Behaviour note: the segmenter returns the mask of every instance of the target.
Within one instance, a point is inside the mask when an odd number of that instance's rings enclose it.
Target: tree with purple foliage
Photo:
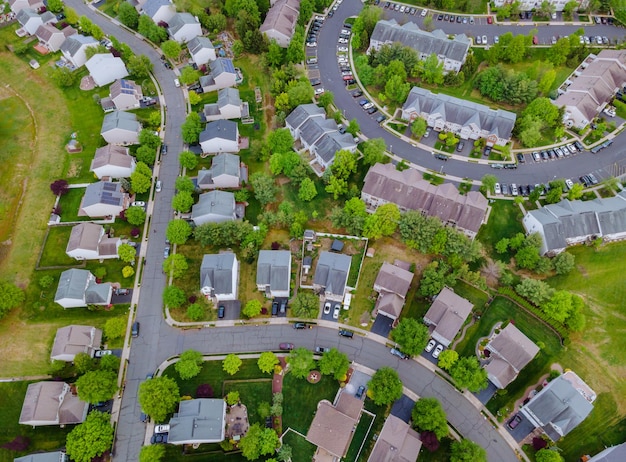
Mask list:
[[[434,452],[438,450],[440,446],[439,439],[438,441],[437,437],[434,432],[430,431],[425,431],[420,433],[420,438],[424,447],[431,452]]]
[[[538,451],[547,447],[548,443],[545,439],[539,437],[535,437],[532,441],[533,448],[537,451]]]
[[[132,228],[130,233],[131,237],[135,238],[139,236],[141,231],[140,230],[139,228],[135,227],[136,228]]]
[[[212,398],[214,395],[212,387],[208,384],[202,384],[197,387],[196,392],[196,398]]]
[[[59,179],[50,184],[50,188],[53,193],[57,196],[61,196],[67,193],[69,189],[69,186],[67,181],[62,179]]]

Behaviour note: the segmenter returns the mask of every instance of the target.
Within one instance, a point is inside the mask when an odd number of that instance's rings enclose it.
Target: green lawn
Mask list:
[[[18,424],[23,401],[29,382],[12,382],[10,383],[0,383],[0,419],[2,423],[0,427],[0,446],[12,440],[17,436],[27,437],[30,441],[30,445],[26,451],[18,453],[7,450],[0,447],[0,462],[13,462],[14,458],[39,451],[53,451],[64,447],[66,435],[74,426],[63,428],[48,426],[35,428]]]
[[[470,301],[474,306],[474,310],[478,312],[483,310],[489,298],[488,294],[464,282],[465,281],[458,280],[454,287],[454,292],[460,296]]]
[[[376,436],[380,434],[386,418],[390,410],[390,406],[377,406],[371,399],[365,398],[364,409],[374,414],[373,421],[371,416],[365,412],[361,414],[361,418],[355,432],[345,460],[350,462],[367,461],[376,442]]]
[[[519,232],[524,232],[521,222],[522,216],[521,210],[515,205],[513,201],[503,200],[496,200],[491,204],[491,208],[488,223],[482,226],[477,237],[479,241],[485,245],[486,249],[492,256],[500,258],[508,262],[509,257],[505,255],[500,257],[493,250],[497,242],[504,237],[510,237]]]
[[[370,427],[377,416],[372,416],[366,413],[362,413],[359,421],[353,434],[352,440],[345,458],[346,461],[368,460],[363,457],[357,458],[358,454],[362,456],[363,452],[361,446],[364,450],[367,445],[363,442],[372,437],[372,433],[370,433]]]
[[[309,442],[304,438],[292,431],[289,431],[283,435],[283,444],[289,445],[292,449],[292,461],[311,461],[316,451],[316,446]]]
[[[258,414],[259,404],[263,402],[272,403],[272,378],[268,375],[266,379],[259,381],[231,380],[224,383],[224,396],[233,390],[239,392],[241,402],[247,406],[249,422],[253,423],[258,422],[264,425],[264,420]]]
[[[61,266],[79,266],[81,263],[70,257],[65,252],[73,226],[57,226],[55,227],[50,227],[44,246],[39,264],[40,267]]]
[[[306,434],[316,411],[319,401],[323,399],[333,401],[339,386],[337,381],[328,376],[323,376],[319,383],[315,384],[311,384],[303,379],[298,379],[290,374],[286,374],[283,383],[283,393],[284,399],[283,410],[283,429],[285,430],[290,427],[303,434]]]
[[[449,462],[450,446],[452,441],[448,438],[443,438],[440,442],[440,446],[435,452],[431,452],[427,449],[423,447],[420,451],[418,458],[419,462]]]
[[[82,199],[85,192],[85,188],[72,188],[60,198],[59,202],[61,221],[63,222],[86,221],[92,220],[91,218],[86,216],[80,217],[78,215],[79,210]]]

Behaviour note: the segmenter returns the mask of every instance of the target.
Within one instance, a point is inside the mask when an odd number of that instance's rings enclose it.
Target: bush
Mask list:
[[[202,384],[197,387],[196,392],[196,398],[213,398],[214,394],[213,390],[210,384]]]

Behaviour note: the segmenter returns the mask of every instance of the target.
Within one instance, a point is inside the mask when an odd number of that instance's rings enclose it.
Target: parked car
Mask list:
[[[568,190],[571,190],[573,187],[573,183],[571,179],[565,179],[565,183]]]
[[[138,321],[135,321],[132,326],[131,331],[132,338],[133,337],[137,338],[139,334],[140,324]]]
[[[298,322],[294,324],[294,329],[305,329],[307,328],[307,324],[302,322]],[[308,327],[311,328],[311,326]]]
[[[146,203],[143,201],[135,201],[131,203],[131,207],[139,207],[144,208],[146,207]]]
[[[522,153],[518,153],[517,156],[518,162],[521,163],[525,163],[525,159],[523,154]]]
[[[282,350],[292,350],[295,348],[294,344],[290,343],[280,343],[279,345],[279,349]]]
[[[114,294],[120,296],[128,295],[130,292],[130,290],[129,289],[117,288],[114,290]]]
[[[325,314],[330,314],[331,308],[331,303],[327,301],[324,305],[323,312]]]
[[[342,329],[340,331],[339,329],[338,335],[341,336],[348,338],[353,338],[354,334],[354,332],[348,330]]]
[[[272,316],[276,316],[278,313],[278,303],[279,302],[275,301],[272,303],[271,314]]]
[[[162,188],[162,185],[161,180],[157,180],[156,183],[155,188],[155,192],[161,192]]]
[[[333,319],[337,319],[339,318],[340,310],[340,304],[336,304],[334,308],[333,315]]]
[[[423,136],[423,138],[428,138],[432,130],[431,127],[427,127],[425,132]]]
[[[518,414],[517,414],[510,420],[509,420],[508,424],[507,424],[509,428],[513,430],[514,429],[518,426],[522,419],[520,415]]]
[[[156,425],[155,428],[154,432],[158,434],[159,433],[168,433],[170,429],[170,425],[168,424],[164,424],[160,425]]]
[[[405,359],[403,360],[409,359],[409,355],[406,354],[395,348],[391,348],[390,351],[391,354],[400,358],[401,359]]]
[[[168,439],[168,434],[166,433],[157,433],[159,434],[154,434],[151,438],[151,444],[163,444],[167,443]]]
[[[330,348],[325,347],[321,347],[319,346],[315,348],[315,352],[319,354],[322,354],[330,351]]]
[[[168,246],[166,246],[164,250],[164,259],[167,259],[169,257],[170,253],[170,247]]]
[[[436,344],[436,342],[435,341],[431,339],[428,343],[425,349],[425,351],[429,353],[430,352],[432,351]]]
[[[370,116],[378,111],[378,108],[374,106],[367,109],[366,113],[367,112]]]
[[[461,152],[463,149],[465,144],[464,141],[459,141],[456,148],[457,152]]]
[[[495,183],[494,188],[495,195],[496,194],[501,194],[501,188],[499,183]]]
[[[113,354],[111,350],[96,350],[94,356],[96,358],[101,358],[105,356]]]
[[[440,344],[438,344],[434,351],[432,353],[433,358],[437,359],[443,350],[445,348]]]
[[[363,395],[364,394],[366,389],[365,386],[361,385],[357,390],[356,394],[355,392],[355,397],[361,399]]]
[[[225,306],[223,305],[219,305],[218,308],[218,318],[220,319],[224,318],[225,314]]]

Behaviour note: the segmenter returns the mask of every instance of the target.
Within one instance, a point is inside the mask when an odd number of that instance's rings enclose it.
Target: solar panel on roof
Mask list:
[[[233,73],[235,73],[235,69],[232,61],[228,59],[223,61],[225,71]]]
[[[116,184],[112,183],[104,183],[103,186],[103,190],[106,191],[115,191],[116,189]]]

